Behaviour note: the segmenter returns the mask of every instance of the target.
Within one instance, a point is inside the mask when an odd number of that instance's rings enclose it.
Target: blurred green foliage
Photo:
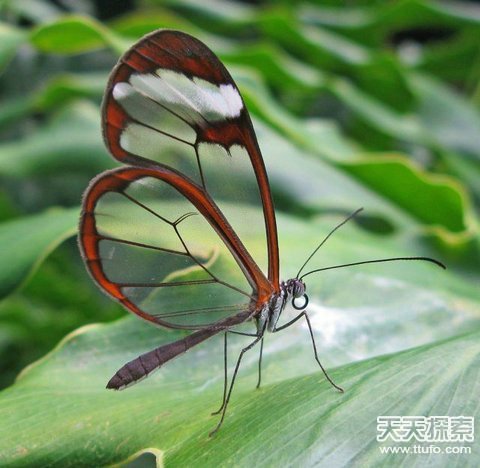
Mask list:
[[[7,387],[22,368],[52,349],[67,333],[86,323],[111,320],[123,315],[122,309],[99,293],[84,270],[73,238],[81,196],[91,177],[114,165],[101,140],[99,106],[107,77],[119,54],[142,35],[158,28],[182,29],[202,39],[221,57],[239,84],[255,123],[283,225],[287,245],[296,246],[288,227],[302,219],[311,227],[321,219],[320,232],[359,206],[366,207],[365,216],[342,241],[354,246],[334,248],[331,261],[344,260],[345,250],[364,258],[379,246],[391,254],[407,253],[440,257],[450,268],[448,283],[436,275],[429,285],[424,278],[416,278],[427,290],[456,297],[448,302],[449,317],[441,320],[432,312],[426,328],[411,341],[407,331],[399,329],[392,336],[405,344],[389,349],[386,341],[393,338],[381,327],[369,336],[380,346],[360,355],[367,357],[400,350],[479,329],[478,291],[480,255],[478,225],[480,188],[480,8],[472,2],[440,2],[425,0],[339,2],[332,0],[262,2],[257,5],[226,1],[156,0],[132,2],[0,1],[0,246],[0,386]],[[148,446],[141,441],[112,457],[91,459],[117,462]],[[305,253],[282,250],[282,262],[293,269]],[[351,357],[339,360],[327,353],[337,365],[355,361]],[[391,269],[379,269],[380,275],[395,277]],[[389,307],[369,316],[373,321]],[[108,359],[108,341],[105,337],[104,357]],[[311,232],[304,238],[314,243],[316,238]]]

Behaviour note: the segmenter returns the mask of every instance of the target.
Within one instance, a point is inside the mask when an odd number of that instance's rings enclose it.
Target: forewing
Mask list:
[[[264,239],[257,239],[254,245],[246,245],[247,249],[256,252],[255,259],[264,270],[274,285],[278,285],[278,272],[279,268],[277,235],[274,210],[266,171],[249,115],[236,85],[224,66],[208,47],[193,37],[181,32],[164,30],[147,35],[125,53],[112,73],[103,104],[103,129],[106,143],[114,157],[120,161],[134,165],[147,165],[153,161],[180,171],[205,190],[222,210],[240,237],[251,224],[265,223]],[[248,212],[249,223],[245,223],[245,216],[240,218],[229,216],[230,205],[224,202],[259,204],[263,209],[257,220]]]
[[[131,311],[147,320],[168,327],[190,329],[232,324],[240,312],[245,320],[245,310],[253,314],[272,292],[270,283],[252,260],[220,211],[201,189],[177,172],[166,168],[124,168],[106,172],[93,180],[85,195],[80,230],[80,247],[90,273],[101,288]]]

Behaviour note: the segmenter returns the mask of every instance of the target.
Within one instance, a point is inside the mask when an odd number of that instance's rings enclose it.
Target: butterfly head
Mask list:
[[[292,306],[298,310],[302,310],[308,305],[308,297],[305,293],[306,287],[303,281],[297,278],[294,278],[287,281],[282,281],[280,285],[280,293],[272,296],[269,303],[266,304],[259,316],[259,320],[257,324],[258,329],[263,330],[265,326],[268,331],[276,331],[277,323],[288,301],[291,300]]]
[[[302,279],[297,278],[293,278],[288,280],[285,284],[285,289],[288,295],[288,296],[292,298],[292,306],[297,310],[302,310],[308,305],[309,299],[306,293],[306,286]],[[299,300],[303,297],[303,301]]]

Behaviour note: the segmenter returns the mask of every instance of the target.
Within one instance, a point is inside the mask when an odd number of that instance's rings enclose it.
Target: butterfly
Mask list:
[[[142,38],[122,56],[110,75],[102,106],[102,124],[105,143],[113,157],[125,166],[104,172],[92,180],[84,195],[79,232],[79,247],[87,269],[99,287],[128,310],[150,323],[169,328],[189,330],[190,334],[179,340],[150,351],[127,363],[108,382],[107,389],[122,389],[139,381],[175,357],[219,333],[224,333],[225,371],[223,401],[216,414],[222,414],[212,434],[222,425],[242,356],[260,342],[260,364],[265,332],[277,333],[303,318],[309,328],[315,359],[329,382],[340,391],[344,391],[332,381],[318,358],[312,327],[306,309],[308,302],[304,277],[319,271],[346,265],[317,269],[301,275],[306,264],[335,230],[357,214],[358,210],[333,229],[312,253],[294,278],[280,281],[278,237],[274,206],[266,169],[248,111],[237,86],[224,65],[206,45],[186,33],[170,30],[158,30]],[[239,354],[229,386],[227,379],[227,337],[229,333],[251,336],[252,340]],[[239,233],[256,223],[262,225],[262,241],[249,246]],[[280,327],[279,320],[288,302],[300,313]],[[262,209],[234,214],[238,204],[255,200]],[[239,332],[235,327],[247,322],[254,322],[255,333]],[[400,259],[396,258],[357,262],[349,265]],[[423,257],[408,257],[404,259],[422,259],[440,263]]]

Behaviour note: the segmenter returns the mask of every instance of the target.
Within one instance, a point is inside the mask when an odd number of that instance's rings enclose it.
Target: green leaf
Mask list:
[[[337,97],[348,106],[349,110],[380,132],[394,137],[400,140],[414,141],[422,144],[426,142],[426,137],[416,115],[414,114],[402,114],[395,111],[353,85],[349,81],[342,79],[337,79],[330,82],[329,90]]]
[[[15,54],[18,48],[26,41],[27,37],[26,33],[21,30],[4,23],[0,23],[0,70],[3,70],[8,64]]]
[[[374,56],[370,62],[356,68],[354,77],[358,87],[397,112],[405,113],[411,111],[414,106],[414,95],[407,80],[404,66],[400,63],[392,53],[382,53]]]
[[[255,21],[256,15],[256,11],[254,7],[249,5],[227,0],[206,0],[199,2],[192,0],[164,0],[161,4],[169,7],[180,15],[192,19],[195,24],[202,26],[202,29],[212,30],[232,33],[237,31],[241,32],[244,27],[251,24]]]
[[[288,51],[303,59],[306,63],[310,63],[322,69],[327,67],[333,71],[344,67],[365,64],[371,59],[369,50],[341,36],[322,28],[298,24],[289,12],[279,11],[267,11],[261,18],[260,26],[264,34],[270,39],[285,47]]]
[[[343,207],[352,211],[359,207],[359,203],[370,211],[398,221],[405,215],[415,222],[419,222],[446,244],[468,242],[475,234],[472,208],[468,197],[461,185],[452,178],[427,173],[414,165],[403,155],[367,154],[351,145],[333,130],[331,126],[310,125],[294,117],[282,108],[277,109],[258,81],[252,76],[242,75],[240,83],[249,108],[302,148],[298,149],[288,141],[281,141],[277,133],[268,134],[268,128],[256,123],[256,128],[262,150],[273,185],[284,195],[289,194],[292,203],[300,203],[309,209],[319,210],[330,206]],[[310,162],[316,155],[327,159],[326,164],[320,161]],[[352,177],[346,178],[336,167],[348,172]],[[423,203],[417,203],[420,195]],[[304,190],[305,185],[309,187],[308,191]]]
[[[0,111],[0,128],[5,127],[19,120],[32,112],[32,110],[34,107],[34,100],[29,96],[16,96],[16,97],[6,100],[2,103]]]
[[[333,378],[347,389],[345,394],[338,394],[329,385],[315,366],[307,331],[301,324],[277,335],[269,335],[265,347],[263,388],[254,390],[258,354],[254,350],[246,355],[224,425],[214,440],[206,436],[218,420],[209,415],[219,402],[222,384],[222,337],[213,338],[168,365],[146,381],[122,392],[106,391],[105,383],[118,367],[143,352],[182,336],[181,332],[156,329],[133,317],[108,325],[92,325],[73,333],[45,358],[25,370],[14,385],[0,394],[0,413],[5,431],[0,440],[0,449],[7,463],[21,465],[103,465],[122,462],[144,451],[152,452],[169,464],[215,466],[230,460],[238,466],[296,464],[303,466],[323,462],[331,464],[333,458],[375,460],[378,455],[375,422],[378,415],[477,415],[474,411],[478,373],[474,372],[479,352],[479,333],[456,337],[444,342],[438,340],[480,327],[479,303],[474,286],[468,288],[453,275],[428,265],[404,265],[395,269],[385,264],[361,270],[339,271],[309,278],[310,310],[322,360],[328,368],[348,363],[332,372]],[[282,217],[279,221],[285,272],[295,271],[304,255],[329,229],[329,222],[312,226]],[[339,263],[347,256],[386,256],[391,252],[384,242],[373,244],[371,239],[350,225],[334,239],[322,253],[322,264]],[[230,341],[230,363],[250,340],[244,337],[232,337]],[[401,350],[419,344],[427,345],[406,351]],[[352,428],[363,427],[361,434]],[[371,360],[355,362],[373,356]]]
[[[425,4],[427,9],[429,9],[447,22],[451,23],[455,22],[458,24],[466,24],[474,26],[480,31],[480,12],[477,6],[462,2],[442,2],[424,1],[420,3]]]
[[[164,378],[118,394],[105,391],[97,372],[114,370],[101,353],[106,349],[98,344],[132,337],[112,330],[107,336],[105,327],[90,327],[73,335],[45,360],[31,368],[15,386],[1,395],[0,408],[4,428],[8,430],[0,442],[6,463],[21,465],[47,465],[54,466],[103,465],[122,462],[144,451],[151,452],[171,466],[217,466],[230,462],[238,466],[269,466],[287,463],[308,466],[321,464],[343,466],[355,458],[370,466],[377,463],[399,466],[406,456],[397,455],[381,456],[376,439],[376,417],[384,415],[465,415],[478,417],[475,390],[478,386],[479,332],[449,341],[342,367],[331,374],[347,388],[344,395],[337,394],[317,374],[282,380],[274,384],[267,384],[258,392],[240,382],[222,430],[210,441],[207,435],[216,421],[209,415],[220,395],[219,366],[204,370],[215,351],[220,352],[219,342],[213,350],[191,351],[181,367],[174,363],[175,369],[163,369]],[[475,466],[480,460],[475,452],[470,456],[444,455],[435,459],[435,466],[447,467],[462,460],[462,466]],[[36,407],[35,424],[29,423],[32,404]],[[203,385],[214,377],[216,386]],[[250,363],[249,373],[254,374],[254,364]],[[92,370],[93,359],[101,361]],[[42,430],[48,423],[49,431]]]
[[[93,175],[98,171],[112,166],[113,162],[108,156],[101,137],[99,109],[87,102],[77,102],[62,109],[54,115],[49,123],[31,135],[21,140],[0,145],[0,173],[12,177],[22,177],[64,171],[68,172],[82,170]],[[55,98],[51,96],[49,102]]]
[[[473,159],[480,164],[480,113],[465,99],[434,78],[413,73],[410,77],[410,82],[419,102],[418,109],[418,115],[425,130],[436,143],[451,151],[457,151]]]
[[[0,127],[9,125],[36,112],[43,112],[55,110],[56,108],[64,106],[74,99],[85,98],[94,98],[99,100],[103,94],[108,75],[104,73],[84,73],[82,74],[65,74],[57,75],[51,79],[41,88],[26,96],[16,96],[4,102],[0,110]]]
[[[85,98],[90,97],[99,99],[103,95],[108,77],[107,73],[85,73],[81,74],[61,74],[57,75],[46,84],[34,97],[35,103],[35,110],[40,111],[45,111],[58,106],[64,105],[74,99]]]
[[[454,84],[463,83],[467,90],[470,86],[474,86],[479,77],[478,68],[476,64],[476,59],[479,53],[478,32],[475,28],[469,28],[464,30],[459,31],[453,39],[438,44],[434,43],[425,50],[415,65],[424,72],[428,72],[435,77],[448,80]],[[444,66],[447,62],[450,66]]]
[[[333,160],[351,160],[357,153],[358,147],[343,136],[333,121],[316,119],[311,122],[297,118],[274,100],[259,77],[249,70],[233,68],[232,72],[241,89],[249,111],[272,127],[280,134],[285,136],[285,140],[295,143],[300,147],[316,153],[323,157]],[[265,138],[266,145],[269,139]]]
[[[68,16],[52,23],[40,26],[31,33],[30,40],[40,51],[61,54],[77,54],[105,47],[110,47],[120,54],[127,48],[129,44],[103,25],[95,20],[91,18],[80,16]]]
[[[330,7],[323,4],[301,8],[301,17],[306,21],[335,28],[358,42],[365,43],[371,46],[384,47],[387,40],[391,38],[393,32],[418,28],[423,29],[427,25],[431,27],[459,29],[469,27],[480,29],[480,15],[477,7],[466,2],[439,2],[428,0],[406,0],[399,2],[385,2],[374,5],[371,1],[366,4],[352,7]]]
[[[20,286],[45,257],[65,239],[74,234],[78,216],[78,209],[53,209],[44,213],[25,217],[11,221],[5,222],[0,225],[0,243],[5,247],[0,250],[0,298],[4,297]]]
[[[92,287],[92,282],[84,267],[75,239],[71,239],[59,246],[45,259],[23,287],[0,301],[0,389],[11,385],[18,374],[25,366],[38,359],[51,350],[66,334],[88,322],[110,321],[124,315],[120,306]],[[15,354],[15,359],[10,358]]]
[[[61,7],[51,3],[47,0],[23,0],[20,2],[15,2],[4,0],[3,2],[9,14],[16,18],[21,18],[26,20],[35,24],[42,22],[51,21],[58,18],[62,15],[62,11]]]
[[[480,200],[480,165],[476,161],[472,159],[453,152],[442,152],[441,156],[448,168],[450,172],[454,174],[468,186],[477,200]]]
[[[401,206],[409,213],[420,220],[423,225],[436,226],[441,226],[446,229],[446,233],[463,233],[467,228],[468,221],[464,217],[464,208],[466,204],[466,195],[461,186],[453,182],[452,178],[436,175],[423,173],[405,158],[392,155],[381,158],[375,158],[371,161],[366,160],[352,164],[343,164],[346,169],[378,192],[391,199]],[[413,200],[412,196],[413,192],[418,194]],[[395,184],[390,183],[395,179]]]
[[[384,415],[424,415],[479,416],[475,392],[480,383],[476,370],[480,359],[479,332],[449,341],[342,367],[333,373],[333,378],[341,379],[347,390],[345,395],[336,395],[328,385],[319,383],[318,376],[309,376],[283,382],[267,387],[255,395],[241,395],[236,404],[229,427],[217,436],[214,443],[208,444],[202,436],[201,425],[191,427],[191,433],[185,441],[166,451],[162,460],[167,464],[188,466],[197,463],[206,466],[218,466],[224,463],[230,463],[236,466],[276,466],[286,464],[297,466],[349,466],[354,462],[362,466],[400,466],[405,463],[412,463],[412,455],[385,455],[380,452],[380,446],[397,445],[387,443],[379,444],[376,440],[377,417]],[[437,467],[447,467],[457,463],[472,467],[478,464],[479,457],[473,444],[467,442],[452,445],[471,447],[472,454],[432,455],[429,461]]]
[[[163,28],[176,29],[190,33],[196,36],[206,33],[205,31],[194,26],[195,22],[190,23],[187,18],[177,15],[170,11],[157,7],[152,10],[136,10],[129,14],[113,20],[109,25],[117,34],[134,38],[139,38],[157,29]]]
[[[225,63],[242,65],[247,66],[262,74],[263,78],[269,83],[285,91],[289,88],[297,91],[311,91],[319,88],[323,81],[323,77],[321,73],[303,62],[296,60],[269,44],[256,43],[255,45],[227,49],[225,52],[219,51],[219,55]]]

